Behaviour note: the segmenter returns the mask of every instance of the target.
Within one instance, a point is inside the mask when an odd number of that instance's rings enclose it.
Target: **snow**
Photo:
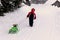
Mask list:
[[[14,11],[16,12],[12,12],[5,14],[7,16],[1,17],[0,18],[0,40],[60,40],[60,8],[52,6],[50,5],[55,1],[50,0],[52,1],[49,0],[46,4],[33,4],[30,6],[25,5],[22,7],[16,10]],[[31,9],[31,8],[35,8],[36,13],[35,11],[37,18],[38,19],[34,20],[34,24],[33,27],[30,27],[28,23],[29,21],[27,17],[26,16]],[[8,34],[9,29],[11,28],[13,24],[18,24],[19,32],[16,34]],[[52,3],[51,4],[51,2],[52,2]],[[48,4],[47,5],[47,3],[48,3]]]

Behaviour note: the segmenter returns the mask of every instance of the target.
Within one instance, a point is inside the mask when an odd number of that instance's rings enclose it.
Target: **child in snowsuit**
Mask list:
[[[32,7],[31,12],[28,13],[27,17],[29,17],[29,24],[32,28],[33,24],[33,20],[36,19],[36,14],[34,13],[35,11],[34,7],[33,9]]]
[[[18,30],[17,25],[18,24],[14,24],[13,26],[9,31],[9,33],[17,33]]]

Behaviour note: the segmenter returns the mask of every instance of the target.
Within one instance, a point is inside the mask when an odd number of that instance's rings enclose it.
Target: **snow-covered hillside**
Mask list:
[[[37,4],[33,4],[30,6],[24,5],[24,6],[16,10],[14,11],[16,12],[12,12],[9,14],[10,13],[4,14],[7,16],[1,17],[0,18],[0,40],[60,40],[60,8],[59,8],[52,6],[51,5],[51,1],[52,3],[54,2],[49,0],[46,4],[39,4],[35,5]],[[26,15],[27,15],[30,10],[31,12],[31,8],[35,8],[35,11],[37,18],[38,19],[34,20],[34,24],[33,27],[30,27],[28,23],[29,21],[27,17],[26,19]],[[19,32],[16,34],[8,34],[9,29],[11,28],[13,24],[18,24]],[[50,2],[50,3],[49,4],[49,2]]]

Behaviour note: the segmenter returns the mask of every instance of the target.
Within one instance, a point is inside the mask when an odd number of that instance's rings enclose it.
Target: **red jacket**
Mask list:
[[[33,13],[34,17],[35,20],[36,18],[36,14],[34,13],[35,9],[33,7],[31,11],[31,12],[28,13],[27,17],[31,16],[29,15]]]

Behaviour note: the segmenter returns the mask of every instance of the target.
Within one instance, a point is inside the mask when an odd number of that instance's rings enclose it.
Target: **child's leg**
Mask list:
[[[32,28],[33,24],[33,20],[29,20],[29,24]]]

